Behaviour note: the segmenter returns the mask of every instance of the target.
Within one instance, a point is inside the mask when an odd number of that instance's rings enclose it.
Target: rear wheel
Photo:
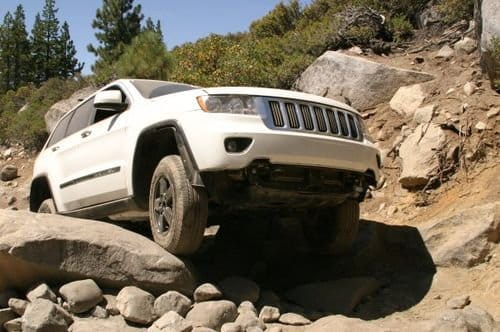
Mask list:
[[[341,254],[350,250],[357,236],[359,225],[359,202],[352,200],[348,200],[337,206],[329,208],[322,208],[313,213],[313,220],[304,220],[304,228],[306,237],[310,245],[314,250],[324,254]]]
[[[174,155],[163,158],[157,166],[152,178],[149,199],[149,211],[151,228],[155,242],[173,254],[186,255],[194,253],[201,245],[206,224],[208,209],[208,203],[206,193],[203,188],[193,187],[187,177],[184,166],[179,156]]]
[[[52,198],[48,198],[50,199],[45,199],[40,205],[37,212],[39,213],[50,214],[56,214],[57,212],[54,201]]]

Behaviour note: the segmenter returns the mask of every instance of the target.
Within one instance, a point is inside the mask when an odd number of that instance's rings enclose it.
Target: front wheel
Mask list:
[[[180,157],[176,155],[164,157],[158,164],[152,178],[149,199],[149,212],[151,228],[155,242],[173,254],[184,255],[193,254],[200,246],[202,242],[208,213],[208,202],[205,189],[192,186],[186,175],[185,169]]]
[[[39,213],[48,214],[57,214],[57,210],[55,206],[54,200],[51,198],[47,199],[45,199],[40,205],[37,212]]]
[[[333,254],[335,255],[342,254],[350,250],[358,234],[359,222],[359,202],[354,200],[348,200],[343,203],[334,207],[320,209],[314,212],[312,220],[304,220],[304,228],[306,237],[310,245],[314,250],[324,254]]]

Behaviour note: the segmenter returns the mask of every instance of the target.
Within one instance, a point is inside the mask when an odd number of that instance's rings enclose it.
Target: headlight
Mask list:
[[[213,113],[228,113],[235,114],[254,115],[258,115],[256,104],[254,97],[250,96],[240,95],[213,95],[209,96],[204,96],[196,97],[199,105],[203,111]]]
[[[371,136],[367,128],[366,127],[364,122],[361,116],[357,116],[357,120],[358,122],[364,138],[370,142],[373,143],[377,142]]]

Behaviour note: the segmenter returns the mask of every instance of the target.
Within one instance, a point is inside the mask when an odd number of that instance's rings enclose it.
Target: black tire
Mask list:
[[[348,200],[341,204],[331,208],[323,208],[316,211],[313,215],[312,220],[305,220],[303,225],[306,238],[313,250],[322,254],[337,255],[348,252],[351,248],[357,236],[359,227],[359,201]]]
[[[45,199],[40,205],[37,212],[39,213],[50,214],[57,214],[57,210],[55,206],[54,200],[51,198],[47,199]]]
[[[206,225],[208,210],[208,202],[206,193],[203,188],[193,187],[187,177],[184,166],[179,156],[174,155],[163,158],[157,165],[152,178],[149,197],[149,211],[151,228],[154,239],[157,243],[171,253],[179,255],[191,255],[201,246]]]

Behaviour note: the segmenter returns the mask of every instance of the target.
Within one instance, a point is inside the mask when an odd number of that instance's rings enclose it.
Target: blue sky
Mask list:
[[[246,31],[252,21],[264,15],[276,5],[281,0],[180,0],[136,0],[135,3],[141,3],[145,16],[161,21],[166,43],[169,49],[185,42],[194,41],[211,33],[224,34],[230,32]],[[87,52],[86,47],[89,43],[95,43],[94,31],[91,27],[91,23],[95,16],[96,9],[102,6],[102,0],[56,0],[56,4],[59,9],[58,17],[61,22],[68,21],[72,38],[77,46],[77,56],[79,60],[85,63],[84,73],[90,73],[90,66],[94,61],[94,55]],[[31,32],[31,27],[37,12],[41,12],[45,0],[0,0],[0,15],[2,19],[7,11],[13,12],[18,4],[22,4],[26,12],[28,28]],[[302,4],[309,4],[312,0],[301,0]]]

